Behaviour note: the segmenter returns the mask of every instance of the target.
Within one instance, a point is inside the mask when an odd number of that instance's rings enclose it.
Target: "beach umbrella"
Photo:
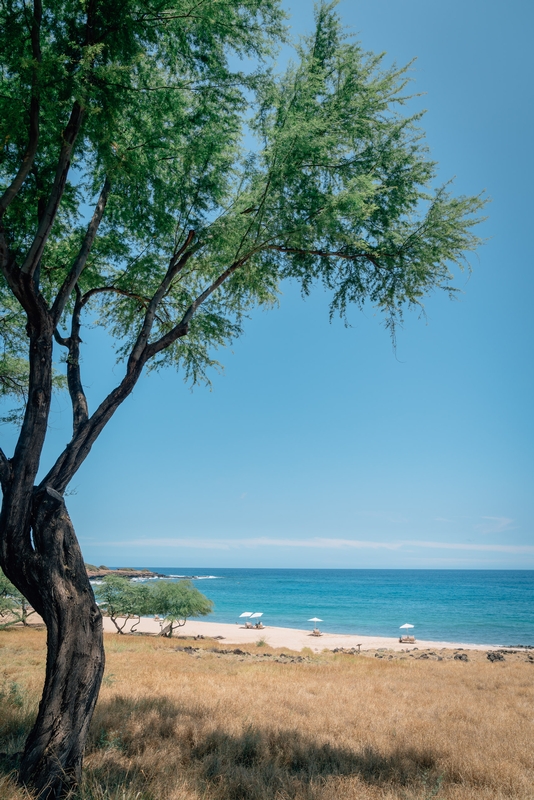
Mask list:
[[[240,618],[246,617],[250,617],[252,616],[252,612],[244,612],[238,616],[240,616]]]
[[[322,619],[315,617],[308,620],[309,621],[314,623],[314,629],[313,633],[314,633],[319,630],[317,628],[317,623],[323,621]]]
[[[408,635],[408,630],[414,628],[414,625],[408,623],[404,623],[406,624],[400,626],[400,630],[404,630],[405,635],[404,640],[407,641],[411,641],[411,639]],[[403,636],[402,633],[399,641],[403,641]]]

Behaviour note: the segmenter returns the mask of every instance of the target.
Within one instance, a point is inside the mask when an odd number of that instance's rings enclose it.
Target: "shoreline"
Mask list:
[[[174,633],[174,638],[191,637],[217,638],[229,644],[255,644],[259,640],[264,640],[266,644],[274,648],[286,648],[299,653],[304,647],[316,652],[343,648],[348,649],[360,647],[362,651],[384,648],[398,652],[415,649],[458,649],[487,651],[505,647],[501,644],[474,644],[458,642],[421,640],[416,638],[416,642],[402,643],[398,641],[398,637],[360,636],[356,634],[343,634],[323,632],[321,636],[315,636],[308,630],[268,626],[258,629],[251,629],[239,624],[200,621],[190,619]],[[138,625],[133,621],[127,623],[124,630],[127,635],[131,629],[134,624],[137,633],[157,635],[160,631],[160,623],[152,618],[142,617]],[[110,617],[103,617],[105,633],[117,633]]]

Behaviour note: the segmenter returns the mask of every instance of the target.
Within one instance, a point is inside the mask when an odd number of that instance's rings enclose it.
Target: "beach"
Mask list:
[[[220,639],[229,644],[254,644],[261,639],[272,648],[285,648],[298,652],[305,648],[309,648],[314,652],[325,650],[361,648],[361,650],[375,650],[381,648],[397,651],[412,649],[461,649],[488,651],[502,646],[498,644],[478,644],[444,641],[417,640],[413,643],[401,643],[397,637],[360,636],[356,634],[322,633],[321,637],[312,635],[311,630],[305,630],[281,627],[265,626],[261,629],[247,628],[243,625],[192,620],[175,631],[174,636],[197,637]],[[138,633],[157,635],[161,630],[159,622],[151,618],[142,618],[138,625],[133,621],[127,623],[124,630],[127,634],[133,625]],[[110,618],[104,616],[104,631],[110,633],[116,632],[116,628]]]

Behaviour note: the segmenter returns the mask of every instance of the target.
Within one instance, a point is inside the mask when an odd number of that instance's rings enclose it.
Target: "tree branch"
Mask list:
[[[241,266],[247,261],[251,254],[250,253],[245,257],[235,262],[229,267],[203,292],[198,296],[188,308],[184,314],[181,320],[174,328],[159,339],[147,346],[146,351],[146,360],[148,360],[162,350],[168,347],[178,339],[187,334],[190,322],[199,306],[210,296]]]
[[[36,235],[21,269],[22,274],[33,276],[40,260],[54,222],[64,190],[70,166],[70,161],[73,148],[84,118],[84,110],[77,100],[72,109],[69,121],[63,134],[63,142],[58,161],[54,183],[43,217],[39,224]]]
[[[271,244],[273,245],[267,245],[262,249],[267,249],[289,254],[314,255],[324,257],[335,257],[347,260],[356,260],[364,258],[370,259],[373,257],[368,253],[348,254],[342,251],[328,251],[316,249],[314,250],[310,250],[303,248],[294,248]]]
[[[28,145],[20,167],[17,174],[11,184],[5,191],[0,200],[0,219],[12,201],[18,193],[32,167],[37,150],[39,137],[39,123],[40,103],[38,87],[38,70],[37,66],[42,60],[40,44],[40,29],[42,17],[42,5],[41,0],[34,0],[34,8],[30,35],[32,48],[32,54],[34,62],[32,77],[32,83],[30,107]]]
[[[166,275],[150,302],[141,331],[129,357],[126,374],[120,383],[102,402],[92,415],[79,425],[72,439],[49,472],[42,480],[40,486],[50,486],[62,493],[91,450],[93,444],[107,423],[121,404],[132,391],[148,359],[187,333],[189,323],[198,307],[247,260],[250,254],[234,263],[226,270],[191,304],[178,324],[169,332],[151,345],[140,346],[143,336],[148,336],[157,310],[156,297],[160,303],[175,276],[193,254],[197,248],[187,250],[194,236],[194,231],[190,231],[185,243],[174,255]],[[87,297],[89,291],[82,300]]]
[[[109,292],[114,293],[136,300],[145,306],[148,306],[150,302],[150,298],[120,288],[113,285],[98,287],[89,290],[83,295],[82,304],[84,305],[88,302],[90,298],[98,294]]]
[[[110,191],[111,185],[107,176],[102,189],[91,220],[89,224],[81,247],[77,257],[69,273],[59,291],[52,307],[51,315],[56,326],[63,312],[65,305],[75,286],[84,268],[99,227],[106,206]]]
[[[185,242],[181,248],[172,255],[166,275],[149,303],[141,329],[128,360],[128,369],[133,368],[135,364],[141,357],[147,345],[150,334],[159,304],[171,286],[172,281],[195,252],[201,247],[200,243],[194,248],[188,249],[193,240],[195,234],[195,230],[190,230]]]
[[[62,494],[70,481],[89,453],[94,443],[105,426],[117,409],[132,391],[143,369],[146,359],[142,358],[138,360],[132,368],[128,370],[120,384],[105,398],[92,415],[79,425],[71,441],[63,451],[49,472],[40,483],[40,487],[50,486]]]
[[[88,404],[81,379],[80,360],[80,342],[81,312],[84,304],[82,295],[77,283],[75,287],[76,299],[71,322],[71,332],[68,338],[61,337],[57,330],[54,331],[54,336],[57,342],[68,349],[67,366],[67,383],[73,411],[73,437],[88,418]]]
[[[188,250],[196,232],[190,230],[185,242],[172,256],[165,276],[154,295],[149,302],[141,329],[128,360],[126,374],[121,382],[102,402],[91,416],[82,420],[76,429],[72,439],[41,483],[42,487],[49,485],[57,491],[62,493],[89,453],[94,442],[116,410],[131,392],[140,376],[148,356],[147,342],[159,304],[170,287],[173,279],[201,245]],[[86,293],[80,300],[80,309],[94,293],[110,289],[112,287],[102,287]],[[113,287],[113,291],[128,294]]]

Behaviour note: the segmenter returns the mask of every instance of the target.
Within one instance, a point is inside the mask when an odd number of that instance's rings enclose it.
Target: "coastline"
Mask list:
[[[360,645],[362,651],[383,648],[397,652],[416,649],[458,649],[488,651],[504,646],[500,644],[477,644],[441,641],[417,640],[412,643],[400,643],[397,637],[384,637],[362,636],[355,634],[322,633],[321,637],[312,635],[310,630],[268,626],[261,629],[248,629],[240,624],[235,624],[190,620],[175,632],[174,637],[192,637],[219,638],[227,644],[255,644],[260,639],[273,648],[285,648],[299,653],[304,647],[315,651],[356,648]],[[136,627],[136,633],[157,635],[160,631],[160,623],[151,618],[143,617]],[[104,632],[109,633],[117,633],[110,618],[104,617]],[[125,633],[129,633],[134,621],[130,621],[125,627]]]

